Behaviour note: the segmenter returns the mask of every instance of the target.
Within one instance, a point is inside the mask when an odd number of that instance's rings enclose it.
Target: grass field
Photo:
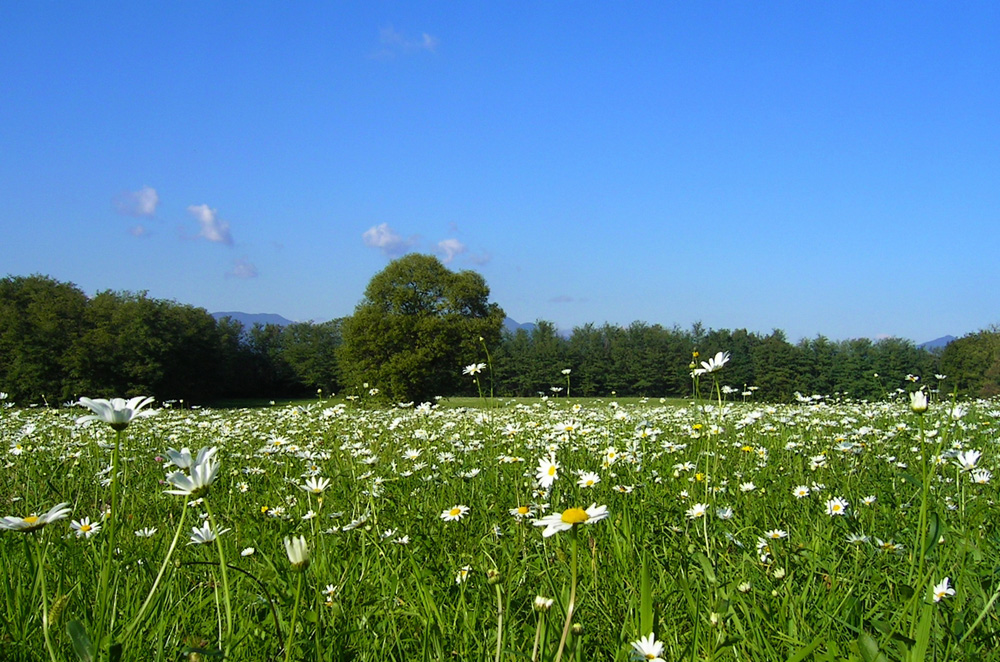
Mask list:
[[[0,425],[6,451],[0,481],[0,577],[0,659],[21,660],[444,660],[626,660],[639,655],[639,638],[653,633],[663,650],[647,645],[644,659],[687,660],[1000,660],[996,600],[1000,591],[994,448],[1000,408],[995,402],[931,403],[926,413],[915,413],[905,393],[897,401],[871,402],[808,398],[792,405],[611,399],[442,400],[437,406],[381,407],[329,400],[234,409],[146,409],[119,434],[103,421],[76,422],[86,409],[1,409]],[[61,502],[70,510],[45,515]]]

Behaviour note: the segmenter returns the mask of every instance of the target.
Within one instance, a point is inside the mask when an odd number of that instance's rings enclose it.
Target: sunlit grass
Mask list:
[[[1000,644],[994,603],[1000,584],[995,481],[973,470],[994,470],[998,406],[983,400],[958,411],[938,402],[920,417],[906,397],[880,403],[812,399],[792,405],[587,398],[506,399],[450,398],[431,405],[391,406],[360,400],[320,399],[242,409],[165,409],[130,424],[121,441],[117,533],[111,550],[107,525],[93,537],[76,536],[71,520],[103,521],[111,500],[110,468],[116,433],[102,424],[78,425],[79,409],[0,409],[0,433],[7,444],[0,480],[0,515],[24,517],[69,501],[73,513],[32,533],[0,530],[0,603],[0,659],[74,660],[89,649],[97,659],[179,660],[228,652],[230,660],[533,659],[602,659],[629,660],[633,642],[653,630],[667,660],[902,659],[988,659]],[[165,494],[185,480],[168,481],[167,450],[218,447],[219,472],[201,498]],[[607,506],[608,518],[544,538],[534,519],[592,505]],[[540,459],[554,458],[559,470],[550,490],[540,488],[535,475]],[[310,561],[295,567],[285,541],[302,538]],[[210,514],[218,541],[188,544]],[[469,508],[450,522],[441,516],[459,504]],[[581,471],[598,475],[589,488],[577,484]],[[535,610],[538,595],[554,601],[548,612]],[[933,592],[947,576],[954,595]],[[562,628],[575,585],[573,617]],[[968,466],[968,449],[981,454]]]

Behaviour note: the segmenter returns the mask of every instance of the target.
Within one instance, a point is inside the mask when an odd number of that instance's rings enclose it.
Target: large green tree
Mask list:
[[[73,344],[83,326],[87,297],[78,287],[70,283],[63,283],[41,274],[27,277],[9,276],[0,280],[0,390],[8,392],[15,401],[37,402],[43,398],[54,404],[74,394],[74,385],[68,378],[70,358]]]
[[[489,288],[481,275],[472,271],[451,272],[434,256],[411,254],[394,261],[373,277],[353,315],[343,322],[341,354],[348,378],[356,385],[366,382],[394,400],[425,401],[437,395],[450,395],[468,387],[469,378],[461,376],[463,366],[483,360],[483,341],[491,350],[498,344],[505,313],[497,304],[488,302]]]

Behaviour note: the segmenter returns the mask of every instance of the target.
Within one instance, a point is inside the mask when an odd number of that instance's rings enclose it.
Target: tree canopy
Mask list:
[[[355,384],[369,383],[390,398],[399,401],[426,401],[437,395],[449,395],[463,389],[461,378],[463,366],[482,360],[485,348],[494,347],[499,341],[505,312],[496,304],[489,302],[489,288],[481,275],[472,271],[451,272],[434,256],[411,254],[394,261],[372,278],[353,315],[343,323],[342,361],[349,371],[348,379]]]

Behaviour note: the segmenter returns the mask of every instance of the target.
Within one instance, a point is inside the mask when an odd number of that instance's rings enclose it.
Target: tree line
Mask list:
[[[84,396],[152,395],[161,400],[213,403],[224,399],[294,397],[324,393],[372,393],[393,402],[426,401],[436,396],[475,395],[482,391],[499,396],[610,396],[689,397],[692,393],[691,365],[722,350],[732,357],[719,377],[734,398],[750,397],[759,401],[788,401],[800,394],[844,395],[857,399],[881,399],[901,388],[912,388],[907,377],[944,393],[986,398],[1000,393],[1000,329],[990,328],[955,340],[942,350],[928,351],[899,338],[832,341],[822,336],[791,343],[780,329],[764,335],[742,329],[705,329],[698,323],[687,329],[636,322],[628,326],[586,324],[564,337],[551,322],[538,321],[532,329],[503,330],[503,309],[489,301],[489,289],[482,277],[473,271],[451,272],[433,256],[409,255],[391,263],[371,281],[353,316],[320,323],[245,326],[232,318],[215,319],[203,308],[149,297],[146,293],[103,291],[90,298],[74,285],[43,276],[8,276],[0,281],[0,389],[16,402],[57,404]],[[484,369],[463,375],[463,368],[483,363]]]

